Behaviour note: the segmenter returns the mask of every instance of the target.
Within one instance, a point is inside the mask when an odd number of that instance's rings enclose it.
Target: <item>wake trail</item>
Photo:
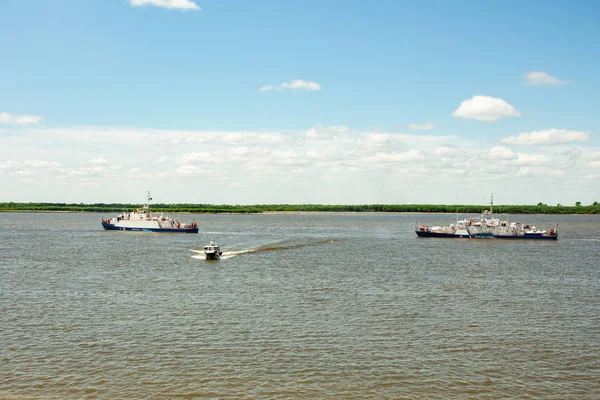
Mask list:
[[[317,246],[329,243],[333,243],[334,239],[323,240],[301,243],[290,243],[290,241],[286,241],[269,244],[250,249],[235,251],[229,251],[223,252],[221,259],[229,259],[240,255],[265,252],[279,251],[311,246]],[[199,259],[205,259],[203,251],[199,250],[190,249],[190,251],[200,254],[191,256],[192,258]]]

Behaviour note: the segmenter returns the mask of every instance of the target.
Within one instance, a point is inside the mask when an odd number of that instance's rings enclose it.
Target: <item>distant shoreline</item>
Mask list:
[[[256,214],[283,215],[305,214],[309,213],[382,214],[398,213],[406,214],[479,214],[490,206],[480,205],[394,204],[335,205],[305,204],[276,204],[240,205],[182,204],[153,204],[150,211],[154,214]],[[137,204],[96,203],[98,204],[34,203],[0,202],[0,212],[43,213],[78,213],[87,212],[117,215],[142,206]],[[494,213],[516,215],[520,214],[555,215],[600,215],[600,206],[596,202],[592,205],[565,206],[561,205],[551,206],[541,204],[535,205],[494,205]]]
[[[183,215],[194,214],[201,214],[205,215],[209,214],[228,215],[295,215],[318,214],[332,214],[345,215],[352,214],[359,215],[361,214],[366,215],[404,214],[417,215],[438,214],[455,215],[457,212],[442,212],[438,211],[424,212],[414,212],[402,211],[382,212],[360,211],[267,211],[263,212],[249,212],[245,213],[235,212],[221,212],[217,213],[211,212],[163,212],[163,214],[179,214]],[[23,213],[26,214],[80,214],[84,213],[103,214],[107,214],[106,212],[98,211],[65,211],[43,210],[0,210],[0,214],[4,213],[11,214]],[[533,212],[529,213],[507,213],[503,212],[494,214],[498,215],[502,214],[515,215],[541,215],[586,216],[599,216],[600,212],[596,213],[537,213]],[[469,214],[480,214],[473,212],[458,213],[462,215]],[[153,212],[153,214],[160,214],[160,212]]]

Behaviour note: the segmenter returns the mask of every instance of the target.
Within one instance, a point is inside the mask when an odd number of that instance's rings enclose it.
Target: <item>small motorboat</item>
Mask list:
[[[222,252],[219,246],[217,245],[211,240],[209,244],[205,246],[204,247],[204,253],[207,260],[217,260],[221,258]]]

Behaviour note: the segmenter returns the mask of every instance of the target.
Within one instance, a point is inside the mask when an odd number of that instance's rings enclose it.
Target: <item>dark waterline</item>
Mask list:
[[[518,216],[518,220],[543,227],[559,223],[560,239],[556,242],[431,239],[415,237],[414,225],[452,222],[450,215],[360,214],[236,215],[194,215],[200,226],[199,235],[103,232],[98,214],[42,214],[0,213],[0,398],[163,398],[186,397],[251,398],[600,398],[600,295],[600,216]],[[227,252],[223,260],[210,262],[196,259],[190,249],[199,249],[212,238]]]

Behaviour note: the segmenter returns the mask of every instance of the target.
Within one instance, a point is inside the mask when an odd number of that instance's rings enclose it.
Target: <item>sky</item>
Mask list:
[[[256,204],[487,204],[493,192],[495,204],[589,204],[600,199],[600,3],[593,1],[318,1],[266,0],[244,1],[202,0],[1,0],[0,5],[0,202],[143,203],[148,190],[157,203]]]

